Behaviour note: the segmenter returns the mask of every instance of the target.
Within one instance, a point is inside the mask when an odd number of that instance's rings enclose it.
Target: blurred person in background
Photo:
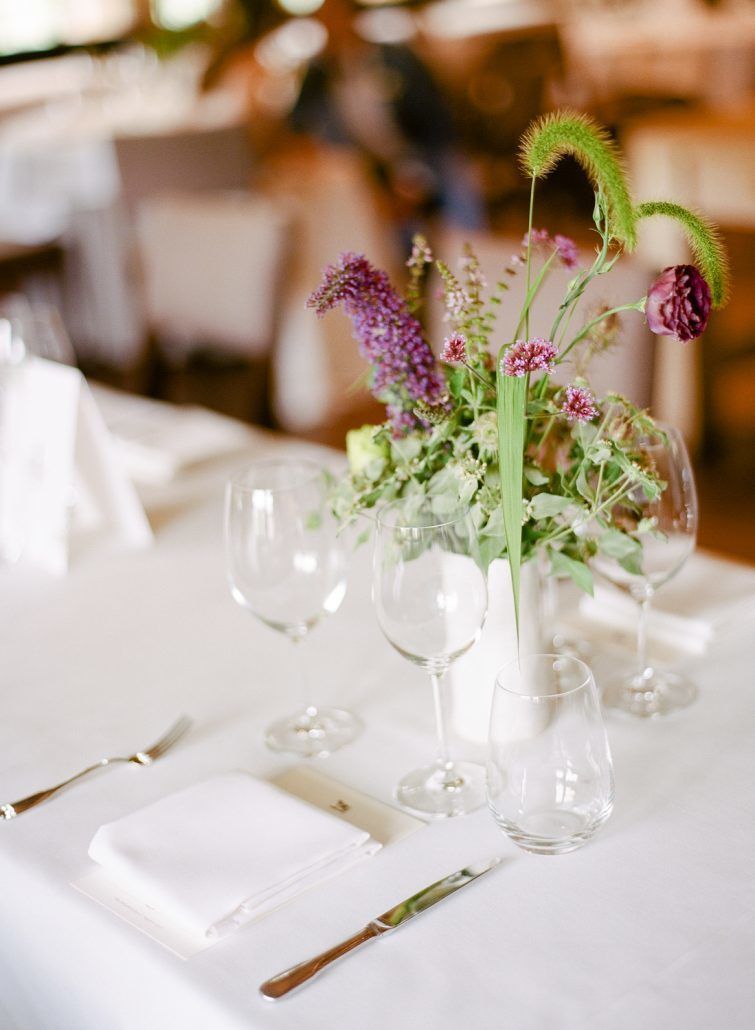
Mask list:
[[[238,0],[245,13],[244,45],[235,43],[234,64],[242,64],[250,100],[250,131],[260,158],[274,163],[287,153],[305,158],[323,149],[344,149],[361,154],[383,197],[383,205],[396,228],[403,252],[409,248],[412,235],[434,218],[468,229],[482,228],[486,221],[480,192],[460,151],[449,106],[437,83],[410,43],[414,25],[408,12],[400,10],[405,32],[366,33],[360,24],[365,9],[351,0],[310,0],[307,6],[287,0],[288,9],[307,12],[310,52],[304,59],[286,58],[286,50],[307,49],[304,18],[288,17],[275,0]],[[205,79],[211,83],[220,76],[232,52],[216,56]]]

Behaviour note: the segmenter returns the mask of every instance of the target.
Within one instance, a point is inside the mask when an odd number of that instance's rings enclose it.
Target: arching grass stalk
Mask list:
[[[626,174],[616,146],[608,132],[587,116],[573,111],[565,110],[544,116],[533,123],[524,136],[520,151],[520,160],[526,173],[535,178],[545,178],[565,155],[573,156],[584,169],[594,186],[606,199],[608,234],[630,251],[636,246],[636,214],[630,195]]]
[[[708,220],[678,204],[665,201],[650,201],[639,204],[635,211],[636,220],[660,215],[677,221],[683,229],[695,262],[699,267],[710,288],[713,307],[720,310],[727,303],[730,290],[728,257],[719,232]]]

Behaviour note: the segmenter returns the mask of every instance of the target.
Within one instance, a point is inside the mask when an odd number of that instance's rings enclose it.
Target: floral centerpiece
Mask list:
[[[352,318],[356,340],[370,364],[370,389],[387,407],[386,423],[351,431],[346,438],[350,472],[337,486],[334,496],[335,513],[344,520],[397,497],[430,497],[440,517],[463,502],[472,514],[484,563],[503,556],[509,560],[517,619],[521,564],[537,554],[547,556],[552,574],[571,577],[584,591],[593,591],[589,560],[600,550],[637,572],[645,537],[654,532],[652,520],[616,520],[613,512],[639,488],[651,499],[665,486],[640,453],[641,440],[660,431],[649,415],[617,392],[598,399],[589,384],[589,359],[619,342],[622,312],[643,313],[652,332],[688,341],[703,334],[712,307],[721,307],[727,299],[727,264],[717,231],[699,215],[669,201],[633,202],[619,155],[607,133],[586,117],[566,111],[544,117],[533,124],[521,143],[521,164],[531,180],[529,226],[521,248],[489,290],[476,255],[466,247],[458,274],[434,256],[424,238],[415,238],[404,297],[362,254],[345,253],[330,267],[307,303],[320,315],[339,306]],[[642,220],[657,216],[673,218],[683,225],[695,263],[666,268],[641,299],[598,310],[583,325],[574,326],[577,304],[593,282],[613,269],[623,252],[634,249]],[[582,268],[574,241],[533,226],[536,184],[567,154],[577,158],[596,190],[593,217],[598,243],[592,264]],[[438,361],[425,337],[419,317],[426,273],[434,263],[440,275],[448,330]],[[546,337],[530,336],[530,316],[548,272],[559,262],[574,272]],[[526,276],[525,296],[513,340],[492,356],[488,340],[514,275]],[[557,383],[551,373],[565,365],[572,375],[565,385]]]

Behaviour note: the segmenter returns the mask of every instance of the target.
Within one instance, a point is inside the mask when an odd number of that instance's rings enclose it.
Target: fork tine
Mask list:
[[[192,724],[189,718],[185,716],[181,716],[174,725],[169,728],[168,731],[143,753],[153,760],[158,758],[177,742],[186,732]]]

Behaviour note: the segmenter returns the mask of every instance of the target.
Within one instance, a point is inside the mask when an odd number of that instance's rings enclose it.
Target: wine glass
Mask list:
[[[560,854],[572,851],[587,842],[612,813],[614,790],[612,761],[593,675],[586,664],[573,656],[553,654],[534,654],[511,661],[497,674],[491,715],[487,777],[488,805],[499,826],[522,849],[541,854]]]
[[[632,571],[617,557],[612,557],[600,550],[593,560],[594,567],[600,575],[631,595],[639,605],[636,671],[630,677],[608,683],[603,693],[603,703],[641,717],[659,716],[691,703],[698,693],[694,684],[676,673],[656,669],[649,662],[647,650],[647,626],[649,605],[657,590],[678,572],[695,547],[698,518],[697,496],[690,459],[681,434],[676,428],[663,426],[657,435],[646,437],[641,446],[642,460],[666,486],[656,498],[650,500],[640,486],[629,497],[612,511],[612,521],[626,527],[644,527],[645,531],[637,536],[642,544],[641,564]]]
[[[479,638],[487,612],[487,588],[485,575],[476,558],[476,538],[471,518],[466,511],[439,518],[427,501],[397,501],[378,512],[374,562],[373,597],[381,630],[397,652],[429,673],[433,693],[438,746],[436,762],[409,773],[397,784],[396,799],[408,809],[436,817],[449,817],[473,811],[484,803],[484,769],[474,763],[453,761],[450,757],[445,726],[445,699],[442,693],[442,677],[453,661],[468,651]]]
[[[226,490],[225,533],[228,579],[233,598],[264,623],[287,637],[299,650],[304,639],[325,615],[338,610],[346,591],[345,556],[327,507],[327,480],[325,470],[312,461],[300,460],[260,460],[231,478]],[[354,739],[362,725],[353,715],[340,709],[319,707],[312,703],[305,682],[303,663],[300,673],[304,698],[301,710],[272,724],[266,732],[266,743],[274,750],[309,756],[325,756]]]

